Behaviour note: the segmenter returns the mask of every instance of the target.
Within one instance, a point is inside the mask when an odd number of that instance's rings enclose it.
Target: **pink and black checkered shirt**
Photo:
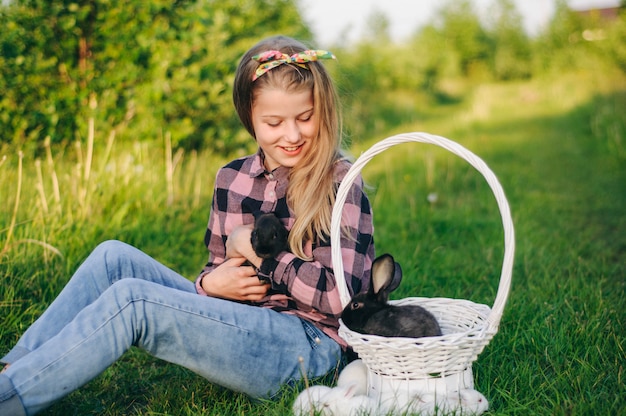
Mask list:
[[[234,160],[219,170],[216,177],[212,208],[204,241],[209,251],[209,260],[196,281],[196,288],[199,294],[206,295],[200,284],[202,277],[225,261],[225,243],[228,235],[237,226],[254,222],[254,214],[260,212],[275,212],[289,230],[293,224],[294,217],[286,202],[289,168],[280,167],[271,172],[266,171],[262,162],[262,153]],[[347,345],[337,334],[338,322],[342,309],[331,260],[330,236],[305,244],[305,252],[313,257],[313,261],[305,261],[288,252],[281,253],[274,259],[265,259],[259,269],[261,274],[271,276],[272,288],[266,297],[255,305],[270,308],[280,312],[294,314],[311,322],[342,345]],[[373,224],[370,203],[363,189],[362,179],[358,178],[351,188],[344,207],[341,226],[349,231],[349,236],[342,232],[341,242],[344,271],[344,276],[351,293],[357,293],[368,286],[371,265],[375,255],[373,239]],[[338,186],[350,167],[350,163],[343,158],[335,163],[335,180]]]

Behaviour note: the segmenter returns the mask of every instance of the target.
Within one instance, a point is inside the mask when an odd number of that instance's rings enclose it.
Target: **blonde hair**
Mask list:
[[[308,49],[304,44],[286,36],[275,36],[261,41],[254,46],[242,57],[235,76],[233,92],[233,101],[241,122],[250,134],[255,137],[252,121],[252,105],[257,93],[265,88],[280,88],[286,91],[312,91],[314,111],[319,121],[318,137],[312,141],[312,146],[299,163],[290,170],[286,201],[295,214],[295,221],[290,231],[289,244],[292,252],[300,258],[307,260],[312,259],[304,253],[304,242],[317,239],[324,241],[329,238],[332,208],[335,198],[334,164],[341,156],[341,120],[337,93],[329,74],[319,61],[306,63],[306,69],[293,65],[281,65],[269,71],[254,81],[253,76],[259,65],[252,57],[267,50],[277,50],[289,55]]]

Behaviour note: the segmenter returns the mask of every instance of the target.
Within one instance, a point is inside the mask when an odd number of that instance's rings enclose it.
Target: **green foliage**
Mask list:
[[[533,57],[535,64],[533,72],[536,75],[552,72],[570,71],[583,68],[587,69],[606,70],[610,67],[616,67],[626,72],[626,50],[624,46],[626,39],[626,16],[623,5],[615,19],[602,18],[599,13],[590,13],[586,15],[582,15],[569,9],[565,1],[558,1],[556,12],[547,29],[535,40],[533,48]]]
[[[285,0],[247,1],[190,1],[152,0],[148,2],[119,3],[102,0],[76,2],[67,0],[54,2],[38,1],[16,1],[0,7],[0,25],[4,28],[0,35],[0,88],[6,92],[0,100],[0,122],[1,140],[19,147],[41,145],[47,136],[53,143],[70,142],[85,136],[87,128],[84,121],[93,114],[104,138],[112,131],[126,139],[152,139],[170,135],[174,145],[189,148],[209,147],[222,152],[230,152],[250,142],[242,132],[233,112],[230,95],[233,73],[239,58],[252,43],[271,33],[283,33],[307,40],[311,37],[292,1]]]
[[[208,148],[223,154],[248,153],[255,144],[240,126],[231,104],[231,88],[234,69],[241,54],[254,42],[269,34],[284,33],[310,42],[311,36],[293,0],[237,1],[156,0],[122,5],[105,0],[44,2],[21,0],[0,5],[0,91],[0,143],[41,155],[45,138],[63,145],[88,138],[90,117],[97,127],[95,142],[105,143],[112,135],[119,141],[145,140],[162,142],[170,139],[174,148],[195,149]],[[334,73],[344,100],[346,133],[352,141],[377,135],[398,125],[420,119],[438,104],[458,104],[472,89],[476,82],[525,79],[574,68],[603,70],[617,67],[626,70],[626,17],[608,23],[596,16],[584,17],[570,10],[564,0],[557,3],[557,13],[544,32],[530,40],[523,30],[520,15],[511,0],[493,0],[491,18],[483,22],[467,0],[445,2],[434,20],[404,42],[393,43],[389,36],[389,21],[381,10],[369,16],[367,36],[354,44],[339,44],[332,48],[341,62],[328,66]]]
[[[583,61],[583,55],[587,52],[583,49],[587,46],[580,42],[580,35],[584,28],[583,19],[573,11],[569,9],[565,1],[561,0],[556,2],[556,11],[546,31],[540,35],[537,44],[537,52],[536,57],[538,65],[537,72],[553,71],[557,72],[572,68]]]
[[[600,48],[603,52],[601,59],[612,62],[626,74],[626,5],[624,5],[620,11],[617,21],[609,25],[605,25],[603,21],[592,19],[593,25],[587,34],[593,39],[597,39]]]
[[[532,54],[530,41],[524,31],[521,14],[516,10],[512,0],[498,0],[496,3],[496,16],[494,20],[491,35],[494,45],[494,49],[492,52],[492,72],[497,80],[521,79],[530,77],[532,69],[531,62]]]
[[[597,16],[585,17],[569,9],[565,2],[558,3],[556,15],[543,32],[531,39],[525,32],[519,14],[511,0],[496,0],[492,6],[491,18],[483,24],[468,2],[446,2],[433,22],[421,28],[406,42],[390,42],[386,33],[385,19],[378,11],[369,18],[369,35],[354,44],[333,46],[339,61],[337,66],[332,66],[344,102],[346,131],[350,139],[354,142],[397,130],[396,126],[415,122],[435,113],[444,116],[446,112],[438,105],[445,104],[450,111],[465,101],[480,83],[498,80],[513,82],[573,70],[591,70],[603,72],[626,68],[626,15],[621,14],[617,20],[604,21]]]
[[[480,66],[486,62],[489,56],[492,45],[491,40],[485,30],[479,18],[468,0],[460,1],[449,1],[441,11],[439,27],[441,35],[446,39],[447,49],[456,55],[458,68],[462,76],[468,76],[472,75],[472,71],[480,70]]]

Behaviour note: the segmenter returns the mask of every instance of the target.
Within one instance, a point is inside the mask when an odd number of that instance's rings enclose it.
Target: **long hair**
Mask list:
[[[251,57],[267,50],[277,50],[289,55],[308,49],[304,44],[286,36],[275,36],[263,40],[251,48],[241,59],[234,79],[233,99],[236,110],[243,125],[251,135],[255,137],[252,121],[252,105],[257,94],[265,88],[280,88],[286,91],[311,91],[313,95],[314,112],[318,117],[319,124],[318,135],[311,143],[311,147],[301,160],[290,170],[287,194],[287,201],[295,216],[295,221],[290,231],[289,244],[292,252],[301,259],[311,260],[304,252],[304,242],[317,239],[324,240],[329,239],[332,208],[335,199],[334,164],[341,156],[341,120],[337,93],[329,74],[319,61],[309,62],[306,69],[291,64],[279,65],[253,81],[253,75],[260,64]]]

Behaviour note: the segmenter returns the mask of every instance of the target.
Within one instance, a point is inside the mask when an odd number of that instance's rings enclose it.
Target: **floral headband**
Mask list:
[[[331,52],[324,50],[307,50],[291,55],[291,56],[283,53],[277,50],[268,50],[252,57],[252,59],[260,63],[260,64],[252,78],[252,82],[272,69],[283,64],[294,64],[306,69],[308,69],[304,64],[309,62],[316,61],[319,59],[337,59]]]

